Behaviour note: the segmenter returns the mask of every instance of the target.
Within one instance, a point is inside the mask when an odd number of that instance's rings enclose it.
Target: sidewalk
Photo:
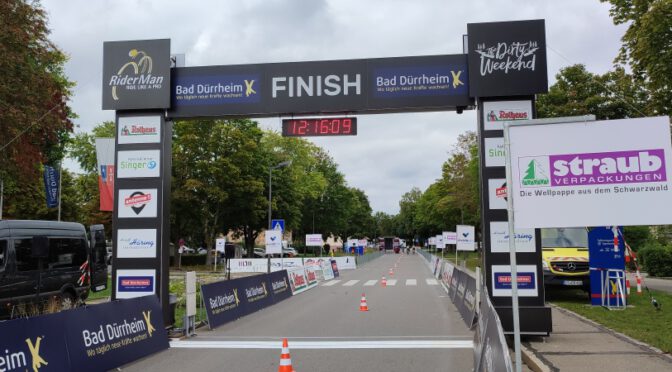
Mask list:
[[[549,338],[531,338],[523,339],[524,350],[523,357],[530,357],[534,360],[527,363],[533,371],[576,371],[607,370],[611,372],[640,370],[638,371],[655,371],[672,370],[672,356],[621,334],[603,327],[592,321],[551,304],[554,331]]]

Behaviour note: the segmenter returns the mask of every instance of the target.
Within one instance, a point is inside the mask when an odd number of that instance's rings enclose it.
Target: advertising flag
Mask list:
[[[97,167],[99,174],[98,180],[100,197],[100,211],[113,211],[114,201],[114,178],[115,174],[114,155],[114,138],[95,138],[97,161]]]
[[[44,165],[44,179],[46,198],[47,208],[53,208],[58,206],[59,190],[59,179],[60,175],[58,169],[54,168],[55,167]]]

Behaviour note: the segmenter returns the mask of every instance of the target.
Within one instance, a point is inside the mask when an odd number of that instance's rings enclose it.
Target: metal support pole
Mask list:
[[[517,262],[515,242],[514,213],[513,200],[511,192],[513,183],[512,178],[510,142],[509,131],[510,123],[504,123],[504,143],[507,156],[505,156],[506,162],[507,200],[509,241],[511,276],[512,312],[514,332],[515,367],[517,372],[522,372],[522,367],[520,332],[519,306],[518,295],[517,270]]]
[[[269,167],[269,191],[268,198],[269,202],[268,207],[268,228],[267,232],[271,230],[271,220],[272,192],[272,171],[273,167]],[[269,256],[266,258],[268,259],[267,272],[271,274],[271,257]]]
[[[2,220],[3,212],[4,193],[4,179],[0,179],[0,220]]]
[[[62,181],[63,177],[62,168],[62,161],[59,167],[59,186],[58,205],[58,220],[60,223],[61,219],[61,213],[62,185]]]

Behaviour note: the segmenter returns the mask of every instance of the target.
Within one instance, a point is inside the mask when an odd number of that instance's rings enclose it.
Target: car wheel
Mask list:
[[[61,310],[67,310],[72,309],[76,307],[76,300],[75,296],[72,292],[68,291],[65,291],[60,294],[59,299],[59,305]]]

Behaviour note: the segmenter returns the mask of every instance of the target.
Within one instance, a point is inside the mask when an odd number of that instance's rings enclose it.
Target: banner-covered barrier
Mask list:
[[[251,276],[227,281],[223,281],[202,285],[201,289],[209,325],[211,329],[242,317],[279,302],[291,296],[293,287],[290,282],[286,269],[268,274]],[[303,268],[297,270],[303,271]]]
[[[449,297],[460,313],[464,320],[466,325],[471,328],[476,320],[476,278],[468,271],[460,268],[447,261],[441,261],[441,258],[434,255],[423,255],[427,260],[428,267],[433,274],[439,278],[449,293]]]
[[[474,372],[487,371],[505,371],[509,372],[513,371],[512,364],[501,323],[497,313],[491,302],[487,293],[487,288],[482,288],[480,298],[480,313],[478,317],[476,329],[474,335]]]
[[[341,257],[325,257],[303,258],[271,258],[271,271],[279,271],[283,269],[290,270],[304,266],[308,266],[310,262],[329,262],[335,260],[339,270],[357,269],[357,263],[362,257],[356,258],[353,256],[343,256]],[[231,259],[230,266],[231,273],[268,273],[268,258],[246,258],[244,259]]]
[[[79,308],[58,313],[29,318],[0,322],[0,350],[4,351],[4,359],[0,354],[0,370],[81,371],[110,370],[165,349],[169,346],[158,298],[152,295]]]

